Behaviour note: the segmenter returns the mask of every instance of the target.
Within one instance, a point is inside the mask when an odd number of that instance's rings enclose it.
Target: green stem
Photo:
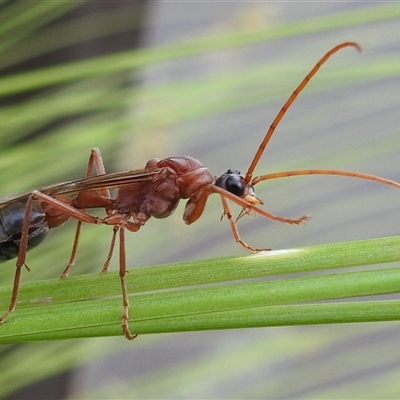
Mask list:
[[[392,262],[400,260],[400,237],[391,237],[268,252],[252,255],[133,269],[126,277],[130,295],[130,323],[133,330],[139,334],[198,330],[323,323],[398,320],[397,301],[374,301],[309,304],[300,303],[365,296],[388,294],[400,292],[400,268],[378,269],[298,277],[282,277],[282,275]],[[98,275],[91,275],[37,282],[21,286],[17,309],[0,329],[0,343],[25,341],[97,336],[120,335],[121,291],[117,272]],[[0,289],[0,305],[6,309],[11,290],[9,286]],[[278,279],[253,282],[234,282],[239,280],[270,277],[278,275]],[[215,284],[207,287],[195,287],[206,284]]]

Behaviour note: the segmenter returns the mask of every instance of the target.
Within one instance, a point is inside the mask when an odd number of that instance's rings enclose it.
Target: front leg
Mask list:
[[[189,199],[186,204],[184,213],[183,218],[184,222],[189,225],[199,219],[203,212],[209,196],[211,192],[208,184],[192,196]]]

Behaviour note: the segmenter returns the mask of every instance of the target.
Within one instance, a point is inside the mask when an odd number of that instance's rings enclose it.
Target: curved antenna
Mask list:
[[[295,100],[299,94],[318,71],[323,64],[334,54],[343,48],[353,46],[359,51],[361,51],[361,47],[357,43],[353,42],[345,42],[336,46],[329,51],[317,62],[313,68],[301,82],[297,88],[293,92],[276,116],[269,128],[253,159],[245,176],[245,184],[248,184],[252,179],[252,175],[254,170],[264,151],[276,128],[291,105]]]
[[[255,177],[251,182],[252,186],[262,181],[279,178],[289,177],[293,176],[316,175],[331,175],[342,176],[361,179],[373,181],[377,182],[398,188],[400,188],[400,183],[392,180],[369,174],[362,173],[356,172],[339,170],[321,169],[305,169],[301,170],[283,171],[281,172],[268,174]]]

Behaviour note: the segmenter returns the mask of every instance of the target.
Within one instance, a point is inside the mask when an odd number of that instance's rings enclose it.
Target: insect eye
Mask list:
[[[222,188],[235,195],[239,197],[244,196],[244,188],[243,179],[239,171],[228,170],[225,174],[221,175],[215,182],[215,185]]]

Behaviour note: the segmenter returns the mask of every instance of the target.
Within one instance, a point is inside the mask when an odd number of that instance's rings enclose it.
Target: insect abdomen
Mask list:
[[[10,203],[0,209],[0,262],[4,262],[18,256],[20,242],[25,210],[25,201],[18,201],[16,202]],[[45,215],[39,203],[34,203],[30,218],[30,223],[28,239],[28,251],[41,243],[46,237],[49,231]]]

